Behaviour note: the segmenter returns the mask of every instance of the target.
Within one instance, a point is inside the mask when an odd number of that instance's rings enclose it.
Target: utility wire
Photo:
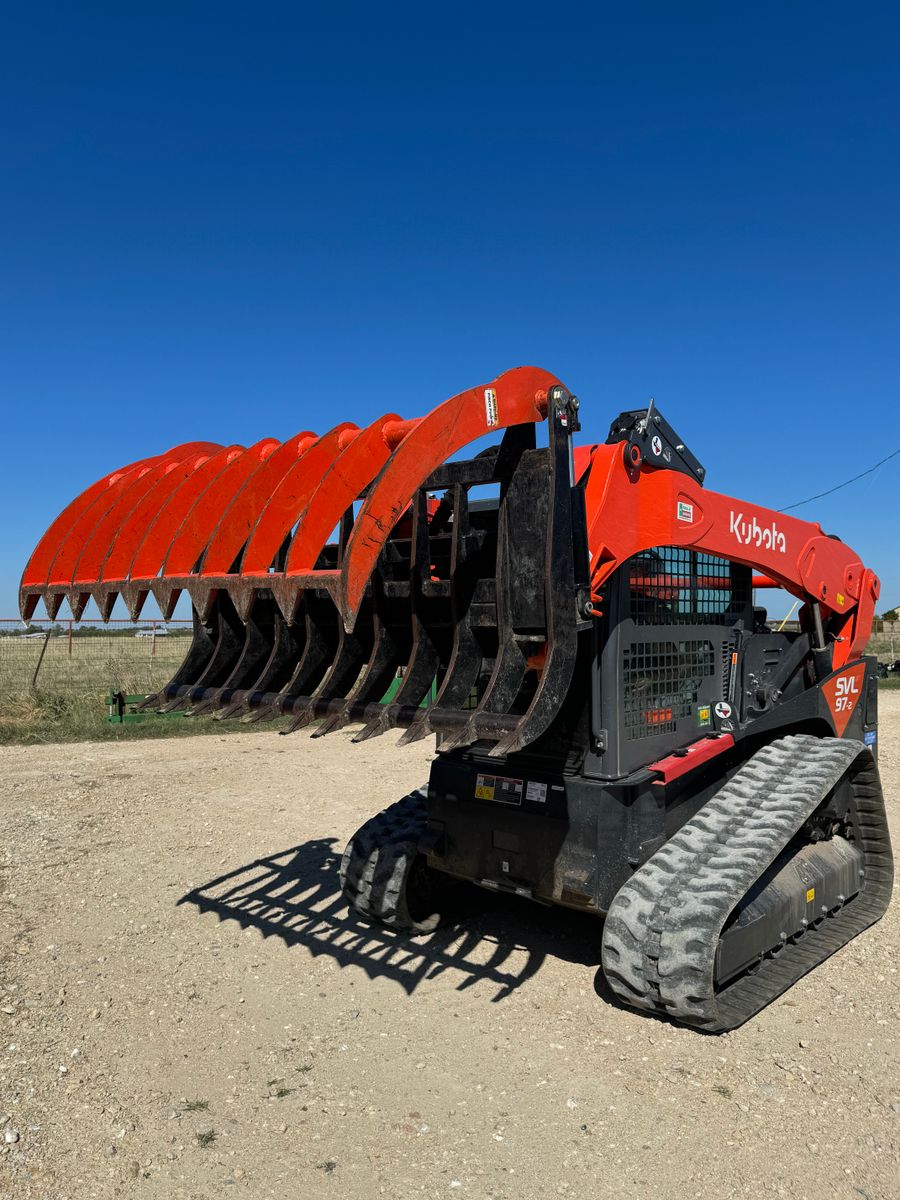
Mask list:
[[[781,512],[787,512],[829,495],[847,486],[872,473],[886,463],[900,454],[899,448],[866,470],[848,480],[822,492],[801,501],[777,510]]]

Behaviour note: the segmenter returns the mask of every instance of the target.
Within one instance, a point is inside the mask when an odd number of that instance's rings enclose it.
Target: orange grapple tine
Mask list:
[[[86,530],[90,530],[99,515],[106,511],[123,488],[156,461],[154,457],[139,460],[99,481],[76,498],[46,532],[33,553],[25,570],[20,587],[20,607],[26,619],[32,614],[38,599],[43,598],[51,619],[55,616],[65,595],[65,587],[51,590],[49,585],[54,565],[63,547],[73,543],[75,549],[74,558]]]
[[[95,498],[94,502],[81,513],[59,545],[49,570],[44,592],[45,600],[50,596],[58,611],[58,598],[69,592],[72,587],[75,568],[85,543],[97,525],[131,487],[157,465],[165,455],[146,459],[121,476],[102,493]],[[90,593],[85,589],[75,600],[73,615],[79,619]],[[176,455],[180,452],[187,454],[200,448],[204,443],[189,443],[168,453]]]
[[[355,424],[345,422],[336,426],[307,448],[289,467],[274,490],[270,491],[243,551],[239,576],[232,576],[227,586],[243,617],[247,617],[255,595],[252,579],[257,578],[262,586],[268,586],[271,567],[286,539],[306,507],[318,484],[360,431]]]
[[[538,368],[522,367],[506,372],[489,384],[460,393],[440,405],[421,420],[396,449],[376,481],[355,522],[342,567],[340,601],[345,628],[352,629],[365,590],[381,551],[398,520],[409,505],[416,491],[434,470],[468,443],[484,435],[511,425],[542,421],[546,417],[548,391],[559,383],[554,376]]]
[[[99,593],[98,585],[104,562],[114,544],[127,537],[127,522],[131,514],[144,498],[154,494],[172,472],[186,462],[192,465],[200,454],[205,455],[221,448],[215,443],[201,443],[189,452],[180,447],[170,453],[160,456],[156,463],[127,489],[122,494],[97,523],[84,542],[73,572],[72,591],[75,596]],[[100,610],[104,620],[108,619],[116,593],[106,588]]]
[[[390,455],[392,447],[398,444],[417,422],[404,422],[397,414],[387,413],[358,433],[317,485],[298,522],[285,565],[286,576],[312,571],[321,552],[343,515],[378,475]]]
[[[92,589],[92,596],[99,605],[107,604],[107,597],[118,595],[126,584],[133,559],[154,520],[165,508],[184,483],[213,458],[223,450],[217,445],[214,450],[191,456],[179,463],[170,464],[165,472],[134,506],[121,523],[115,537],[111,540],[98,575],[97,583]]]
[[[193,501],[174,533],[165,552],[161,571],[146,580],[164,614],[170,615],[186,578],[194,569],[217,525],[224,509],[245,481],[280,444],[276,439],[267,438],[259,441],[228,462]],[[143,572],[133,568],[132,580],[146,578]]]
[[[151,581],[156,578],[162,567],[173,540],[188,513],[198,498],[206,489],[231,463],[245,452],[246,448],[240,445],[231,445],[211,456],[191,473],[173,493],[148,524],[132,558],[126,562],[124,557],[118,560],[114,568],[108,562],[104,569],[104,576],[118,584],[133,619],[137,619],[150,589]]]
[[[281,480],[299,458],[318,441],[317,435],[308,430],[297,434],[280,445],[245,481],[222,513],[204,551],[198,573],[186,582],[187,590],[204,615],[220,585],[225,583],[227,576],[234,574],[234,565],[247,541],[263,509]]]
[[[49,571],[59,546],[83,512],[87,509],[120,478],[146,463],[148,459],[142,459],[111,472],[91,485],[78,495],[53,521],[38,542],[24,569],[20,584],[20,611],[25,620],[30,619],[40,598],[39,589],[46,583]]]

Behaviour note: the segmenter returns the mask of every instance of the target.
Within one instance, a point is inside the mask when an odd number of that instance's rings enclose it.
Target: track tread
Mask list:
[[[640,868],[615,896],[606,919],[603,937],[603,968],[614,991],[629,1005],[713,1031],[735,1028],[850,938],[882,915],[890,894],[890,852],[880,787],[872,755],[860,742],[792,734],[759,750],[720,791]],[[745,975],[718,993],[713,982],[718,938],[730,912],[846,772],[852,769],[861,843],[868,867],[860,897],[803,940],[763,963],[757,975]],[[883,867],[887,854],[887,884],[869,869],[871,858]],[[815,938],[817,951],[806,941]]]
[[[423,787],[410,793],[364,823],[347,844],[340,865],[340,877],[343,894],[349,905],[363,916],[397,930],[420,933],[429,932],[438,926],[440,915],[436,913],[418,920],[411,915],[408,900],[408,883],[426,827],[427,815],[427,788]]]

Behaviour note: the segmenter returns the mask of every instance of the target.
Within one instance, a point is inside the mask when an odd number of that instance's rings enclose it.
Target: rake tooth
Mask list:
[[[292,719],[282,732],[286,734],[296,732],[312,723],[316,719],[315,706],[310,700],[296,713],[292,712]]]
[[[91,589],[91,594],[100,612],[101,618],[104,623],[108,622],[119,594],[119,592],[106,586]]]
[[[30,621],[36,609],[41,596],[39,592],[35,591],[25,591],[23,588],[20,592],[20,613],[23,619],[26,623]]]
[[[391,728],[390,719],[386,714],[380,714],[370,720],[351,740],[354,744],[363,742],[373,737],[381,736]]]
[[[81,620],[85,608],[91,597],[89,592],[82,592],[75,590],[70,590],[65,595],[72,613],[73,618],[76,622]],[[55,617],[55,611],[51,616]]]
[[[143,589],[130,584],[124,584],[121,591],[132,621],[138,621],[144,605],[149,594],[149,590]]]
[[[345,705],[341,711],[333,713],[325,718],[311,735],[312,738],[318,738],[323,737],[344,727],[348,724],[350,719]]]
[[[401,736],[398,741],[398,746],[404,746],[418,741],[428,736],[432,732],[427,715],[423,714],[415,719]]]
[[[44,600],[45,606],[48,616],[51,621],[55,620],[64,599],[66,598],[65,593],[59,592],[48,592],[44,594]]]

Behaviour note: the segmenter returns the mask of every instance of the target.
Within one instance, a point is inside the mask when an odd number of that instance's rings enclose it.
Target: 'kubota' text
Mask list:
[[[736,513],[732,511],[730,515],[730,531],[736,539],[740,545],[748,545],[760,548],[771,549],[781,553],[786,553],[786,538],[784,533],[778,529],[777,524],[773,521],[770,526],[760,525],[755,515],[750,521],[745,519],[743,513]]]

